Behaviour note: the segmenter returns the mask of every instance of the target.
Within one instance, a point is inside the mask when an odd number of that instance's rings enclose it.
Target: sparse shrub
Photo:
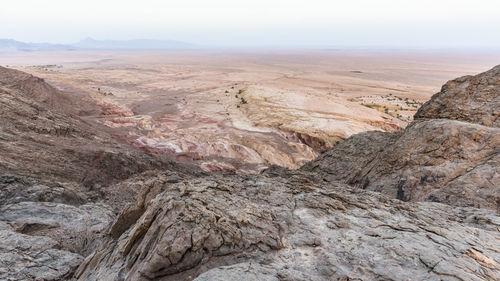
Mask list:
[[[243,104],[247,104],[247,101],[243,98],[241,98],[241,103]]]

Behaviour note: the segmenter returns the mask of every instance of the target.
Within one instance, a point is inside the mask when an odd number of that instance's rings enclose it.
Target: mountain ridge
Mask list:
[[[64,50],[68,51],[79,50],[177,50],[198,48],[197,45],[185,42],[173,40],[143,39],[121,40],[98,40],[88,37],[80,41],[69,44],[36,43],[18,41],[13,39],[0,39],[0,51],[7,52],[11,52],[18,51],[22,52],[39,51],[59,51]]]

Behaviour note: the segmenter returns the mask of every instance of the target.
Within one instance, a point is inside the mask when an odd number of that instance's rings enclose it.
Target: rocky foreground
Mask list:
[[[274,166],[257,175],[225,175],[204,173],[196,168],[140,151],[117,142],[100,127],[85,122],[81,112],[70,112],[79,99],[65,96],[42,81],[17,71],[0,68],[1,135],[0,150],[0,280],[353,280],[500,280],[500,130],[498,121],[500,110],[500,65],[487,72],[451,81],[416,113],[414,122],[403,131],[395,133],[367,132],[353,136],[298,170],[289,170]],[[54,95],[63,95],[68,101],[59,106]],[[24,86],[26,80],[38,86]]]

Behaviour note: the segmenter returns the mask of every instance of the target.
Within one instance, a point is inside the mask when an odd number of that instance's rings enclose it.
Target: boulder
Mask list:
[[[339,180],[359,188],[380,192],[404,201],[429,201],[440,202],[455,206],[467,206],[500,210],[500,130],[497,118],[500,111],[500,65],[476,76],[466,76],[449,82],[418,111],[413,122],[403,131],[398,133],[367,132],[353,136],[316,159],[302,167],[301,171],[317,174],[319,180],[333,181]]]
[[[414,117],[415,120],[424,119],[442,119],[459,120],[494,127],[500,128],[500,65],[490,70],[475,76],[466,76],[455,79],[446,83],[442,88],[440,92],[436,94],[418,110]]]

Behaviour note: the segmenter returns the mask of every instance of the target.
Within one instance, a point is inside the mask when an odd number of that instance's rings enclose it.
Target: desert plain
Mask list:
[[[404,129],[418,108],[434,94],[447,80],[464,75],[473,75],[490,68],[500,60],[500,53],[491,51],[440,51],[418,50],[409,51],[381,50],[277,50],[251,50],[117,51],[85,51],[0,53],[0,65],[12,67],[39,77],[64,92],[80,97],[86,102],[99,105],[103,109],[78,112],[79,118],[100,124],[117,139],[153,153],[169,154],[181,161],[194,162],[207,171],[255,173],[271,165],[297,168],[353,134],[370,130],[393,131]]]

